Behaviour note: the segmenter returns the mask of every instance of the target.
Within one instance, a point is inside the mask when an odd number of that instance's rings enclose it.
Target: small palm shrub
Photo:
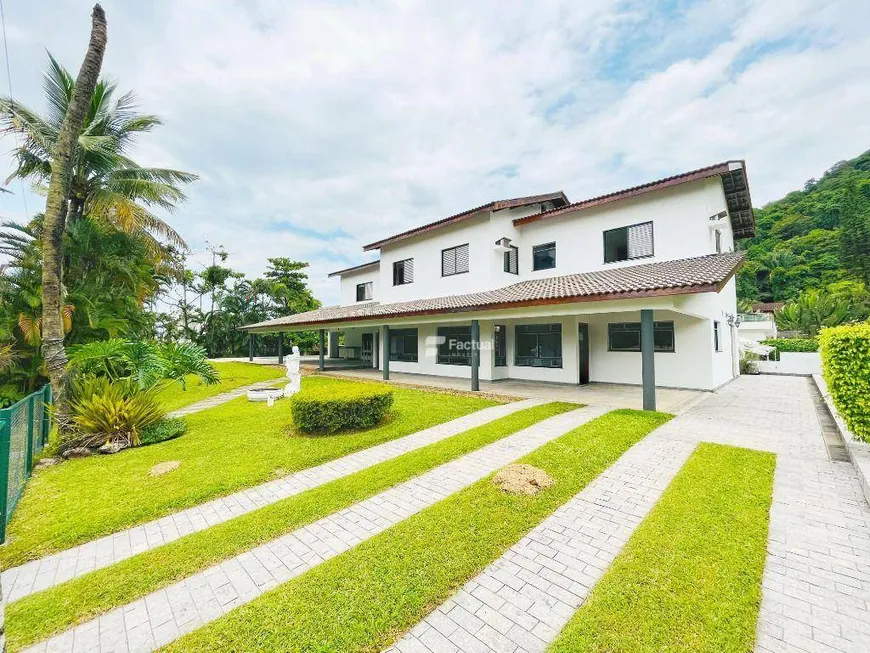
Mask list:
[[[75,374],[89,375],[108,378],[113,380],[132,379],[140,389],[150,388],[165,380],[178,381],[184,388],[186,375],[197,375],[205,384],[214,384],[220,381],[217,371],[208,361],[205,348],[189,343],[159,343],[127,340],[115,338],[69,347],[70,370]]]
[[[340,396],[320,390],[304,390],[294,395],[291,401],[291,409],[294,425],[302,432],[313,434],[332,434],[346,430],[370,428],[381,422],[393,403],[393,394],[391,389],[382,386],[362,385],[341,388]]]
[[[142,431],[162,420],[165,414],[155,389],[142,390],[130,379],[112,381],[104,377],[86,377],[76,381],[73,387],[72,420],[80,436],[79,443],[88,446],[117,442],[127,446],[139,446]]]

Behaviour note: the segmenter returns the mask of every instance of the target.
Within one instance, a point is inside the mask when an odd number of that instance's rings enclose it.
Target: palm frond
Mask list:
[[[48,52],[49,65],[43,76],[43,88],[49,104],[49,123],[59,130],[67,111],[72,95],[75,84],[74,77]]]
[[[131,234],[142,233],[151,233],[164,237],[173,244],[186,249],[187,245],[181,236],[168,224],[124,195],[119,193],[102,189],[89,199],[90,207],[89,213],[96,218],[115,225],[121,230]]]

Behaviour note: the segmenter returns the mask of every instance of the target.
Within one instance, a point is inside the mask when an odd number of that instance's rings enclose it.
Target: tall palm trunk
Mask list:
[[[57,414],[62,423],[66,412],[65,381],[67,358],[63,342],[64,330],[61,311],[63,303],[62,288],[62,241],[68,209],[68,199],[75,149],[82,127],[86,112],[98,80],[107,40],[107,28],[105,14],[101,6],[96,3],[92,13],[92,28],[89,46],[77,78],[71,101],[61,126],[51,163],[51,173],[44,216],[42,286],[43,296],[42,331],[42,351],[49,374],[56,403]]]

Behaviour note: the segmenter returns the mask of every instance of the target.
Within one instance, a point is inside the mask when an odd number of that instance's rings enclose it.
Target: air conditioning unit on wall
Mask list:
[[[510,251],[511,247],[511,238],[504,237],[495,241],[495,250],[498,252],[505,252]]]

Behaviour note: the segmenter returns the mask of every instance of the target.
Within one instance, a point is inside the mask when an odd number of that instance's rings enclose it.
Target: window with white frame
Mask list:
[[[722,343],[721,324],[719,321],[713,321],[714,343],[714,349],[717,353],[723,351],[722,347]]]
[[[533,266],[534,271],[556,268],[556,242],[534,246],[532,250]]]

